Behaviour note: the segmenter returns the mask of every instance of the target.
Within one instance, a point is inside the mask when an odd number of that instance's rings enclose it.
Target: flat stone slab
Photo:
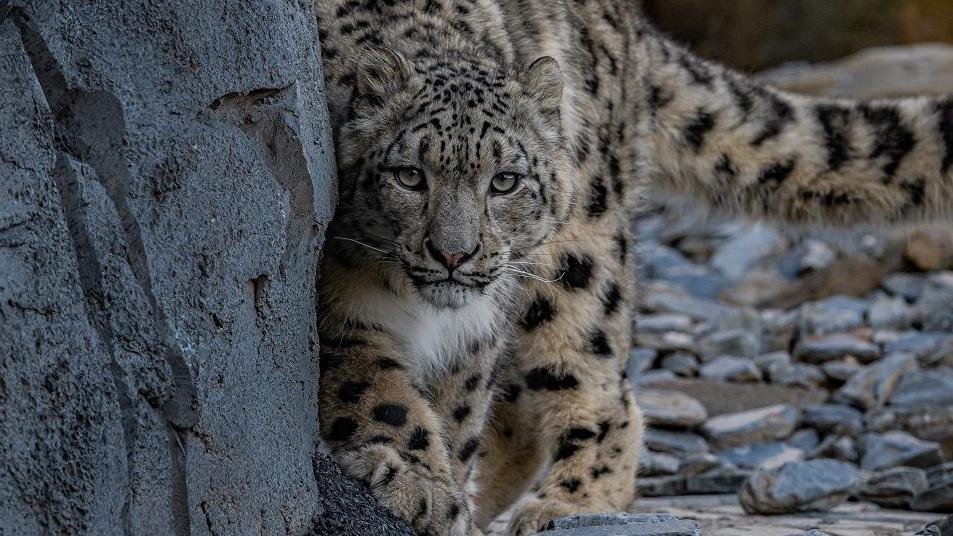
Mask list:
[[[618,513],[616,514],[587,514],[573,516],[556,520],[550,523],[548,530],[541,532],[538,536],[702,536],[701,530],[697,522],[690,520],[681,520],[670,514],[638,514]]]

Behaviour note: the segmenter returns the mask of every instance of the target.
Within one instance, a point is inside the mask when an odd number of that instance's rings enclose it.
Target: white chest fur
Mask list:
[[[478,341],[483,342],[494,334],[502,317],[498,304],[491,298],[485,296],[459,309],[437,308],[411,294],[401,296],[377,286],[363,288],[351,295],[348,303],[351,315],[362,322],[379,326],[393,336],[401,347],[399,357],[420,380],[448,369],[459,359],[467,359],[467,349],[471,343]]]

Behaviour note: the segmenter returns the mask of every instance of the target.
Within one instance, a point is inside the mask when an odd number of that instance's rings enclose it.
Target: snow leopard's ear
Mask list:
[[[559,111],[563,88],[563,77],[558,63],[553,57],[545,56],[537,59],[520,74],[520,81],[526,91],[540,106],[545,111]]]
[[[360,96],[382,101],[387,95],[391,95],[403,89],[413,73],[413,66],[399,53],[391,50],[380,48],[369,48],[364,51],[357,63],[356,72],[356,91]]]

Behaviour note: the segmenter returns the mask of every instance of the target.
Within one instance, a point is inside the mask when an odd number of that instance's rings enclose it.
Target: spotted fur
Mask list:
[[[425,535],[472,535],[520,497],[510,530],[515,535],[534,533],[554,517],[578,512],[626,509],[633,499],[643,423],[624,374],[635,294],[630,221],[641,197],[653,191],[687,195],[720,210],[796,222],[844,223],[949,218],[953,209],[953,99],[862,102],[811,99],[778,91],[696,57],[657,34],[638,15],[629,0],[317,0],[340,180],[340,208],[330,228],[321,271],[321,431],[346,472],[365,481],[382,503]],[[501,171],[522,177],[515,189],[502,193],[490,188]],[[401,179],[409,168],[421,170],[408,181]],[[450,258],[465,260],[448,269]]]

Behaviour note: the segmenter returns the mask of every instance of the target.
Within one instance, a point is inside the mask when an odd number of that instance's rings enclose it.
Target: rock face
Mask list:
[[[777,469],[757,471],[742,487],[739,497],[743,508],[750,514],[780,514],[800,511],[825,510],[833,507],[847,499],[859,483],[859,472],[853,464],[830,460],[813,460],[805,462],[790,462]]]
[[[0,534],[411,534],[377,508],[360,486],[342,478],[318,440],[314,288],[318,254],[336,194],[316,27],[310,2],[182,1],[14,2],[0,9]]]

